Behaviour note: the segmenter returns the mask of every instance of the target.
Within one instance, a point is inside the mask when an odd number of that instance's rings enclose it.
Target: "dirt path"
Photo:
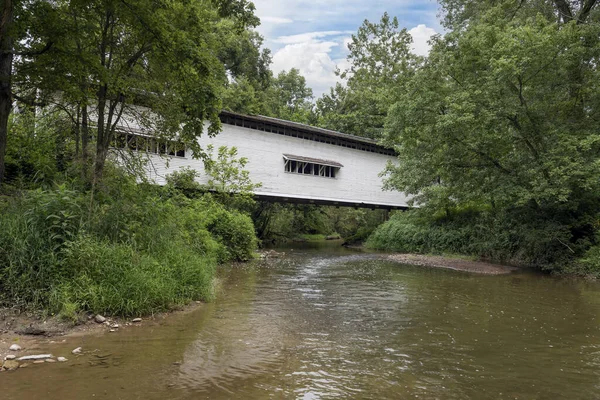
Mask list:
[[[408,254],[393,254],[386,256],[386,259],[404,264],[442,268],[490,275],[507,274],[517,270],[520,268],[509,266],[489,263],[482,261],[475,261],[449,257],[428,255]]]

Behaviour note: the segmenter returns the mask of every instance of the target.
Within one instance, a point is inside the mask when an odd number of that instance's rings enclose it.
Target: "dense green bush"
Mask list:
[[[565,272],[572,273],[579,275],[594,277],[600,277],[600,245],[594,245],[589,248],[582,257],[575,262],[567,265],[565,268]]]
[[[21,302],[43,303],[47,295],[48,284],[60,273],[60,260],[61,252],[65,244],[76,238],[82,225],[82,208],[83,198],[75,192],[60,187],[52,191],[31,191],[21,198],[6,198],[1,211],[0,220],[0,285],[5,296]]]
[[[207,228],[219,242],[223,244],[225,249],[225,259],[244,261],[251,259],[258,242],[254,230],[254,226],[250,217],[234,210],[230,211],[223,208],[216,208],[211,214],[207,224]]]
[[[123,315],[144,314],[165,309],[192,300],[208,300],[211,296],[215,267],[220,262],[250,259],[257,243],[253,225],[248,216],[226,209],[209,195],[191,199],[172,187],[161,188],[139,183],[115,170],[108,174],[92,198],[91,193],[68,189],[65,185],[49,190],[24,191],[20,196],[4,197],[0,205],[0,287],[5,301],[44,308],[71,318],[77,310]]]
[[[50,187],[60,173],[67,169],[68,161],[73,157],[73,150],[64,140],[68,135],[70,129],[66,126],[66,122],[53,114],[35,118],[37,114],[25,107],[17,114],[12,114],[9,123],[10,140],[6,152],[5,166],[6,170],[5,183],[18,188],[29,188]]]
[[[171,250],[159,255],[153,255],[137,251],[130,245],[102,241],[86,236],[82,236],[67,246],[62,264],[62,275],[50,293],[50,310],[57,312],[63,311],[65,305],[74,304],[80,309],[117,315],[126,315],[147,314],[155,311],[166,310],[176,304],[181,304],[192,299],[209,299],[211,295],[212,280],[214,269],[214,259],[200,257],[179,244],[172,246]]]
[[[397,213],[388,221],[380,226],[368,239],[367,246],[371,248],[410,253],[459,254],[475,256],[499,262],[520,264],[558,272],[563,272],[572,269],[576,259],[584,254],[590,243],[584,236],[578,237],[577,230],[565,224],[557,214],[535,215],[532,211],[515,208],[509,211],[498,212],[465,210],[447,215],[435,217],[426,214],[423,209]]]

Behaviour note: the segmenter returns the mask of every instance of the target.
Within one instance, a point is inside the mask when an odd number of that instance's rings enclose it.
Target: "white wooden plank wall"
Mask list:
[[[216,151],[220,146],[237,147],[239,157],[245,157],[250,161],[247,165],[252,181],[262,183],[262,187],[257,190],[255,194],[274,195],[284,197],[293,197],[306,199],[376,204],[390,206],[406,206],[407,198],[402,192],[382,191],[382,179],[378,175],[384,168],[388,161],[395,161],[394,157],[293,137],[236,126],[223,124],[222,132],[212,139],[205,134],[200,140],[202,147],[212,143]],[[339,169],[335,178],[285,173],[283,154],[288,154],[330,160],[341,163],[345,166]],[[148,155],[150,163],[149,177],[158,184],[164,184],[166,175],[185,166],[196,169],[201,173],[200,182],[205,184],[208,179],[205,174],[202,161],[193,159],[190,150],[186,150],[186,157],[160,157],[156,155]]]

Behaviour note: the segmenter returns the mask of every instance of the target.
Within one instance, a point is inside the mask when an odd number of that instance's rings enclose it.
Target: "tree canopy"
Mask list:
[[[164,136],[179,136],[199,157],[203,154],[196,139],[203,131],[205,121],[209,121],[209,135],[218,132],[220,125],[218,114],[222,106],[221,97],[228,76],[246,76],[259,80],[268,75],[264,61],[268,54],[259,50],[261,39],[250,29],[258,24],[253,5],[245,0],[184,1],[134,0],[123,1],[109,0],[86,1],[66,0],[56,2],[32,1],[15,4],[11,11],[19,12],[2,38],[10,41],[8,54],[19,54],[10,70],[12,77],[9,90],[5,95],[10,105],[13,94],[16,99],[33,106],[56,106],[72,118],[84,165],[93,158],[93,180],[100,179],[110,145],[119,126],[126,125],[159,132]],[[88,156],[88,143],[96,145],[93,157]]]
[[[451,1],[443,4],[452,12],[447,20],[461,27],[437,39],[426,62],[391,109],[386,128],[385,143],[397,149],[400,163],[389,167],[388,186],[414,194],[421,204],[481,202],[506,206],[533,203],[539,205],[560,203],[575,208],[578,201],[598,191],[600,113],[600,79],[597,63],[600,50],[600,23],[583,23],[582,17],[566,21],[559,13],[558,1],[553,19],[547,2],[540,2],[540,9],[524,1],[522,9],[514,10],[507,7],[510,2],[496,2],[484,9],[480,3]],[[477,18],[467,17],[473,6],[477,9]]]
[[[411,77],[422,60],[410,52],[412,38],[406,29],[400,29],[398,19],[385,13],[379,22],[374,24],[366,19],[348,44],[349,54],[346,60],[351,64],[347,70],[337,72],[338,76],[345,81],[345,85],[339,83],[327,94],[317,101],[317,112],[320,118],[319,124],[327,128],[370,138],[381,138],[385,120],[389,106],[395,102],[400,94],[404,92],[406,83]]]

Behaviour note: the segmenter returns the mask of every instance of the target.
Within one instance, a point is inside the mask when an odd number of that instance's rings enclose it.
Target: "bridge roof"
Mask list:
[[[326,129],[286,120],[258,115],[248,115],[224,110],[220,113],[222,122],[235,125],[243,126],[248,128],[295,136],[294,132],[310,134],[308,137],[300,136],[306,139],[322,141],[317,138],[328,138],[333,139],[332,144],[337,144],[346,147],[356,148],[362,150],[391,155],[396,155],[395,151],[379,144],[376,140]],[[349,146],[348,143],[356,144],[360,146]]]
[[[284,158],[289,160],[296,161],[311,163],[340,168],[344,166],[340,163],[335,161],[329,160],[320,159],[311,157],[293,155],[291,154],[283,154]]]

